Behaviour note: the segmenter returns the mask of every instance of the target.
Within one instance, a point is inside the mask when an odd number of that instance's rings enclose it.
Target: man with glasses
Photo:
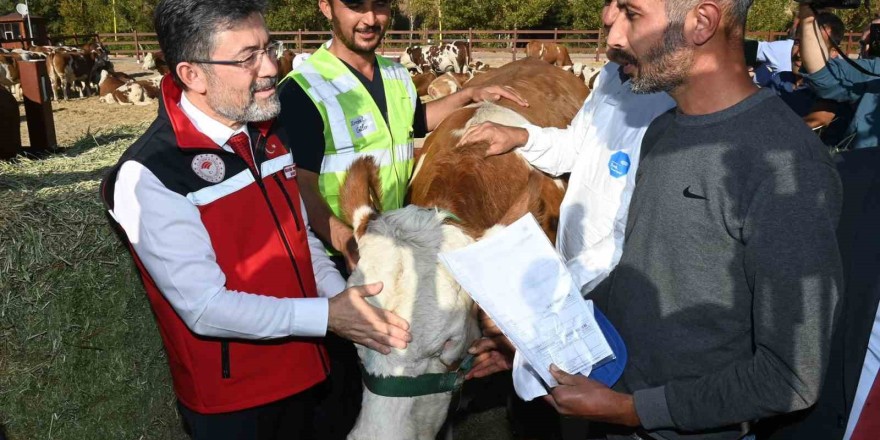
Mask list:
[[[154,21],[160,45],[172,71],[163,80],[159,115],[144,135],[125,153],[102,184],[102,194],[115,227],[129,247],[144,284],[167,351],[179,412],[193,439],[313,439],[313,415],[321,384],[329,373],[329,360],[321,341],[327,331],[386,353],[393,347],[404,348],[410,339],[407,323],[396,315],[370,306],[363,298],[381,292],[381,283],[349,288],[324,253],[321,243],[311,233],[295,177],[296,171],[283,133],[274,120],[281,107],[275,92],[277,70],[274,45],[270,44],[263,17],[265,2],[249,0],[164,0],[156,7]]]

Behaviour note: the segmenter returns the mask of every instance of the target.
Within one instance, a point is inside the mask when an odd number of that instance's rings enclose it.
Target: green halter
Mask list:
[[[473,366],[474,355],[467,355],[463,360],[457,370],[447,373],[430,373],[414,377],[406,376],[377,376],[369,373],[361,366],[364,385],[374,394],[387,397],[414,397],[456,391],[461,388],[466,374]]]

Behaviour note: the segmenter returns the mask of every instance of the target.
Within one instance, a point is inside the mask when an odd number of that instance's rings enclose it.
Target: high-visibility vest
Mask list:
[[[342,218],[339,196],[349,168],[356,159],[366,156],[372,156],[378,166],[382,192],[381,204],[384,211],[403,207],[406,190],[413,168],[413,120],[418,97],[409,73],[403,66],[376,55],[385,93],[388,115],[388,124],[364,84],[338,59],[323,46],[283,79],[294,79],[318,108],[324,123],[324,155],[319,178],[319,190],[335,216]]]

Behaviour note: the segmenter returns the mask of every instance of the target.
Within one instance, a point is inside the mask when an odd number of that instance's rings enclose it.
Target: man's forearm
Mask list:
[[[802,17],[800,25],[801,40],[800,53],[802,60],[804,69],[809,73],[813,73],[818,71],[825,67],[829,58],[829,51],[820,35],[822,31],[817,24],[814,17],[811,12],[807,15]]]
[[[473,89],[465,88],[465,89],[447,96],[438,100],[427,103],[425,107],[428,131],[433,131],[449,114],[473,101]]]
[[[350,228],[342,221],[335,216],[321,195],[318,186],[318,175],[309,171],[300,170],[297,177],[301,194],[309,219],[309,226],[318,238],[340,251],[344,251],[346,243],[351,236]]]

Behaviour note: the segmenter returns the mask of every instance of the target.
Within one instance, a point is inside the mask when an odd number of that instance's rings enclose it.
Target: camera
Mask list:
[[[829,8],[840,9],[854,9],[859,7],[861,3],[861,0],[794,0],[800,3],[812,5],[815,9]]]

